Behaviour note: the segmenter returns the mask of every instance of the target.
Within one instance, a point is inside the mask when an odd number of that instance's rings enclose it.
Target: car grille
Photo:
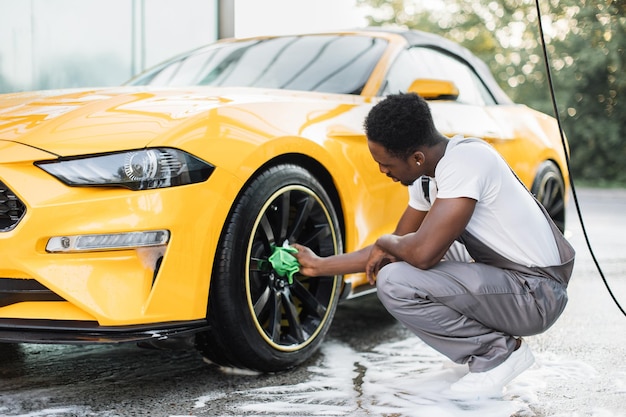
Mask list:
[[[0,180],[0,232],[6,232],[12,230],[19,222],[23,217],[26,211],[26,207],[14,193]]]
[[[64,299],[50,290],[46,287],[37,281],[32,279],[0,278],[0,307],[22,302],[53,301],[64,301]]]

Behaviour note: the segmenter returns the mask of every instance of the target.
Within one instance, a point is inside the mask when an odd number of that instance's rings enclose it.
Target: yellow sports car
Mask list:
[[[301,242],[323,256],[359,249],[393,229],[407,202],[407,190],[380,173],[368,151],[362,125],[368,110],[386,94],[413,90],[428,99],[439,130],[448,135],[460,134],[484,138],[498,149],[563,230],[568,180],[564,152],[554,119],[507,99],[484,65],[465,49],[429,33],[370,29],[350,32],[223,40],[172,59],[115,88],[62,90],[0,95],[0,342],[105,343],[173,340],[194,337],[196,349],[216,364],[265,371],[283,370],[304,362],[319,346],[330,325],[339,300],[374,291],[362,274],[309,278],[279,269],[269,258],[287,243]]]

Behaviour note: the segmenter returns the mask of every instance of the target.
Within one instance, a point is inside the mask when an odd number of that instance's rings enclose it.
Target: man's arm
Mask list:
[[[470,198],[453,198],[447,199],[437,198],[428,214],[423,219],[421,225],[417,231],[400,236],[396,235],[383,235],[377,240],[375,247],[398,259],[402,260],[420,269],[428,269],[439,262],[454,241],[465,229],[473,213],[477,201]],[[371,281],[378,270],[378,262],[374,259],[370,259],[366,266],[366,273]]]
[[[299,251],[294,255],[300,264],[300,273],[306,276],[315,276],[338,275],[353,273],[365,272],[366,265],[373,249],[374,244],[353,252],[326,257],[320,257],[308,248],[298,244],[292,244]],[[419,211],[408,206],[399,221],[393,234],[399,236],[416,231],[426,216],[427,212]]]
[[[420,227],[424,219],[428,213],[427,211],[420,211],[415,209],[410,206],[407,206],[397,225],[395,230],[393,233],[394,235],[403,236],[409,233],[417,231]]]

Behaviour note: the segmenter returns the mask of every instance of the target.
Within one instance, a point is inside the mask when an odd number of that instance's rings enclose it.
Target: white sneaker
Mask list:
[[[510,382],[533,364],[535,359],[530,349],[526,343],[522,342],[519,348],[515,351],[500,365],[488,371],[482,372],[471,372],[460,379],[455,383],[451,385],[450,390],[455,393],[475,395],[480,395],[497,396],[501,395],[504,387]]]

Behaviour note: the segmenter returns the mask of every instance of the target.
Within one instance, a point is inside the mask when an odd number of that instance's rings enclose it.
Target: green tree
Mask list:
[[[564,124],[571,146],[571,164],[575,174],[584,179],[599,183],[607,181],[626,184],[626,141],[623,136],[626,132],[626,99],[626,79],[624,75],[626,68],[626,56],[624,52],[626,41],[626,5],[624,1],[600,1],[581,0],[574,4],[557,6],[553,16],[556,22],[567,22],[570,29],[566,35],[554,39],[550,49],[556,88],[556,94]]]
[[[549,109],[549,97],[545,91],[545,81],[540,45],[536,30],[538,22],[534,0],[479,0],[475,1],[457,0],[436,1],[428,0],[358,0],[359,4],[370,9],[369,24],[373,26],[393,25],[436,33],[463,45],[487,63],[499,83],[516,102],[521,102],[542,110]],[[517,88],[523,84],[525,88]]]
[[[626,141],[620,139],[626,122],[620,115],[626,114],[620,97],[625,92],[626,82],[623,76],[626,17],[624,0],[551,0],[541,3],[541,14],[560,114],[571,148],[571,167],[574,178],[597,182],[618,182],[626,185],[626,172],[621,161],[626,160]],[[358,0],[359,4],[370,9],[369,23],[373,26],[394,25],[436,33],[464,45],[487,63],[500,84],[513,100],[553,115],[546,76],[535,0],[447,0],[443,1],[423,0]]]

